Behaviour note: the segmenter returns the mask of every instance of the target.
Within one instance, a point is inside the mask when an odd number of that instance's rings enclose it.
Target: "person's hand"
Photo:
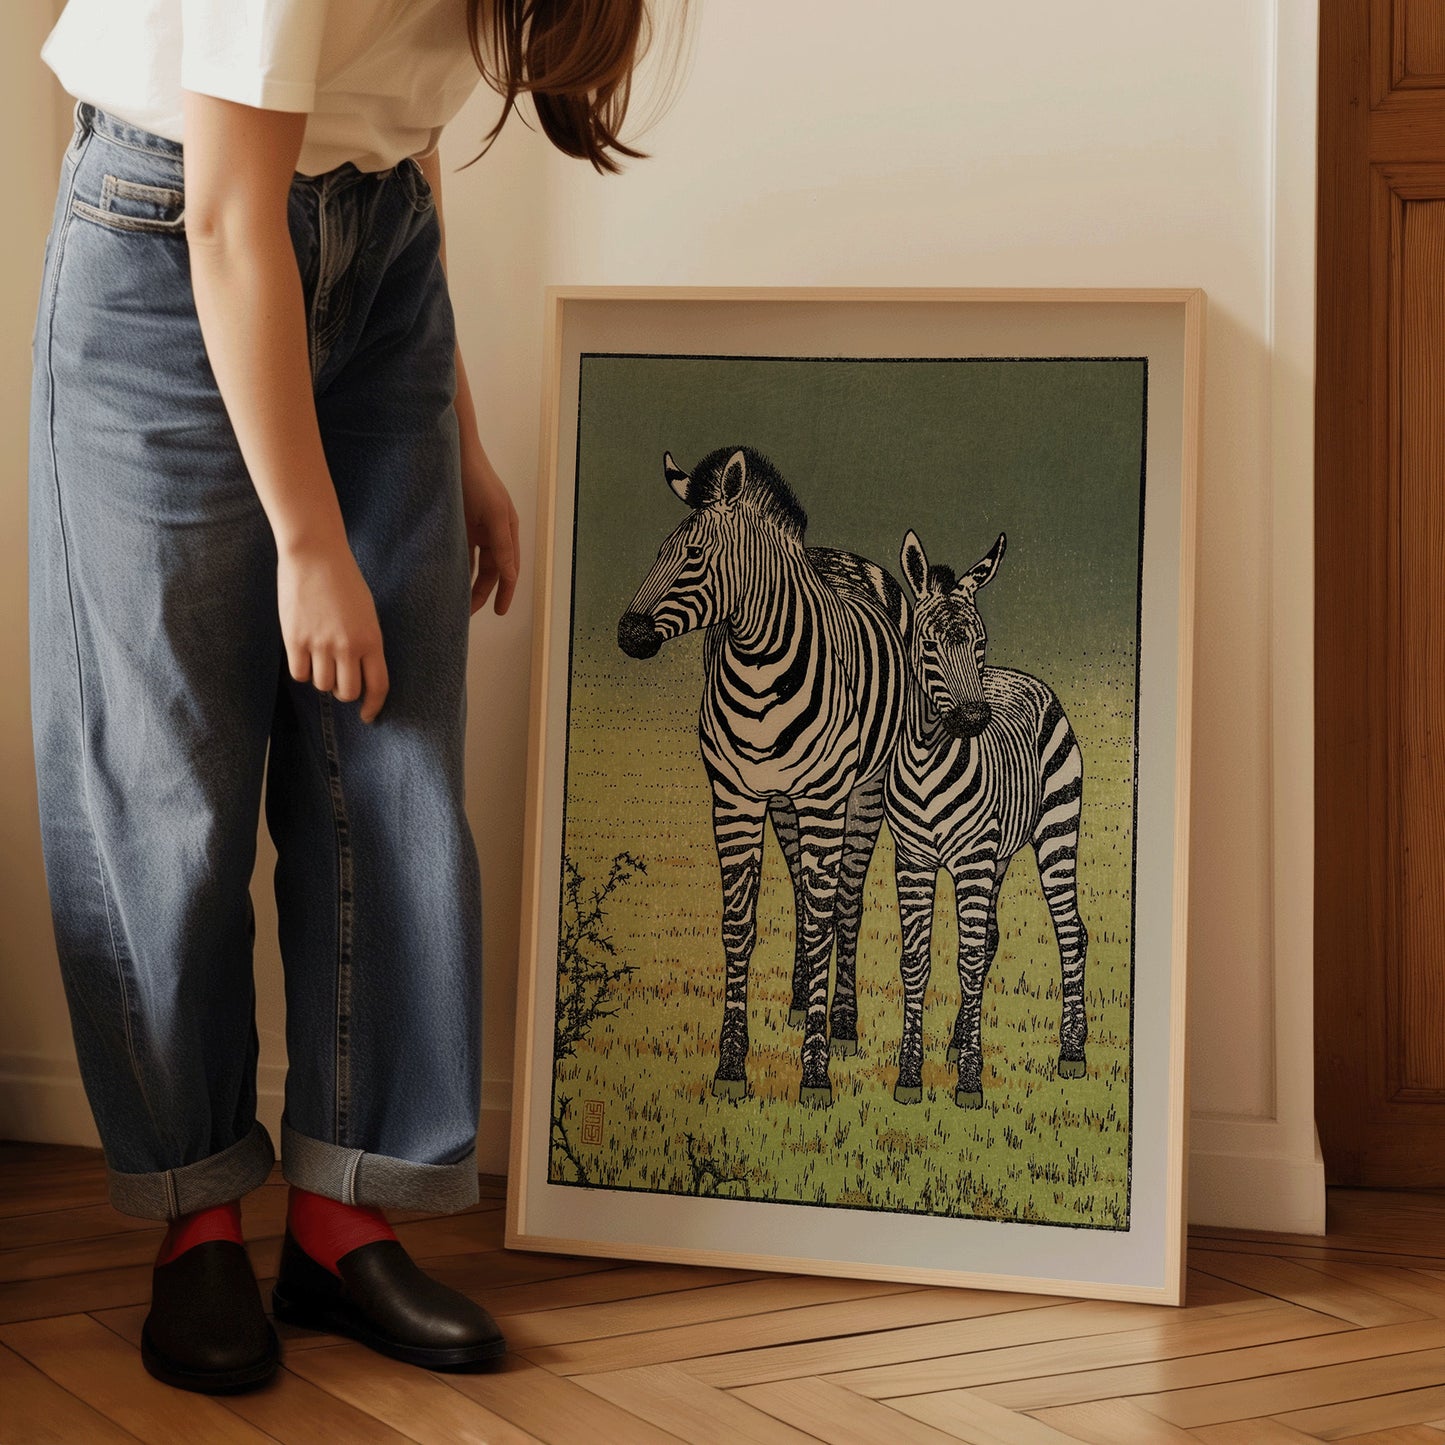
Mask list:
[[[311,681],[320,693],[332,693],[338,701],[351,702],[365,694],[360,711],[361,721],[371,723],[383,705],[389,686],[379,621],[371,592],[345,540],[282,550],[278,555],[277,592],[281,629],[291,676],[299,682]]]
[[[477,572],[472,584],[470,611],[473,615],[483,607],[496,586],[495,614],[504,615],[510,606],[518,578],[520,549],[518,516],[508,492],[479,443],[462,450],[462,480],[469,563],[474,549],[477,554]]]

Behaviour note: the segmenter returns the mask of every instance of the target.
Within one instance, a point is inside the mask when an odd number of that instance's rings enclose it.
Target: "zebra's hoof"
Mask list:
[[[830,1042],[830,1052],[835,1057],[852,1057],[857,1055],[859,1051],[859,1045],[856,1038],[847,1039],[834,1037]]]
[[[790,1010],[788,1023],[792,1027],[803,1027],[806,1021],[806,1010],[801,1008],[794,1007]]]
[[[1060,1059],[1058,1063],[1058,1075],[1062,1078],[1080,1078],[1086,1076],[1086,1059]]]
[[[983,1107],[983,1093],[980,1089],[969,1090],[960,1086],[956,1089],[954,1097],[955,1104],[961,1108],[977,1109]]]
[[[911,1086],[895,1085],[894,1092],[895,1101],[904,1104],[912,1104],[921,1102],[923,1092],[921,1086]]]
[[[830,1107],[833,1101],[833,1093],[830,1085],[816,1086],[805,1086],[800,1088],[800,1104],[812,1107]]]
[[[747,1084],[745,1079],[738,1080],[715,1077],[712,1083],[712,1093],[714,1097],[735,1101],[745,1098],[747,1094]]]
[[[946,1060],[951,1063],[956,1062],[960,1056],[960,1049],[956,1046],[950,1045],[946,1054]]]

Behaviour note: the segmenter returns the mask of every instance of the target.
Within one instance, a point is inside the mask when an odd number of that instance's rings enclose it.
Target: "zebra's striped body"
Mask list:
[[[857,672],[858,714],[874,718],[878,740],[865,740],[858,784],[849,798],[833,919],[837,963],[829,1020],[831,1052],[845,1056],[857,1053],[856,960],[864,883],[882,822],[883,740],[895,735],[901,723],[902,685],[897,648],[876,645],[879,618],[900,637],[906,633],[907,606],[896,580],[876,563],[851,553],[828,548],[806,548],[806,558],[816,573],[869,621],[863,643],[873,654]],[[795,912],[795,949],[789,1022],[800,1027],[807,1020],[809,967],[803,923],[805,914],[797,813],[789,794],[778,792],[770,798],[769,814],[793,884]],[[705,674],[710,666],[710,641],[704,652]]]
[[[840,948],[832,1034],[840,1048],[857,1047],[853,969],[862,881],[882,819],[882,778],[901,724],[905,662],[897,617],[890,613],[887,573],[860,558],[803,547],[804,513],[765,458],[747,447],[710,452],[690,478],[666,460],[668,480],[694,510],[667,540],[619,626],[619,644],[634,656],[650,656],[663,641],[699,626],[707,628],[698,737],[712,792],[714,834],[722,880],[726,994],[714,1094],[736,1098],[746,1093],[748,967],[756,938],[756,909],[765,820],[770,812],[795,884],[798,918],[793,1007],[803,1011],[802,1101],[829,1103],[828,967],[836,925]],[[901,609],[901,593],[894,582],[892,605]]]
[[[954,881],[958,921],[961,1000],[948,1055],[959,1062],[955,1101],[968,1107],[982,1104],[981,1004],[985,978],[998,946],[997,900],[1010,861],[1024,846],[1033,846],[1060,950],[1062,985],[1059,1074],[1068,1078],[1083,1075],[1087,1031],[1083,992],[1087,936],[1077,905],[1076,864],[1083,772],[1081,751],[1061,704],[1049,685],[1026,673],[983,665],[986,637],[973,595],[993,574],[1004,542],[960,580],[948,568],[929,568],[912,532],[904,546],[903,565],[917,599],[908,637],[911,674],[904,725],[885,779],[885,811],[895,846],[897,886],[903,937],[904,1022],[895,1098],[904,1103],[921,1099],[922,1003],[929,975],[931,927],[938,869],[946,869]]]

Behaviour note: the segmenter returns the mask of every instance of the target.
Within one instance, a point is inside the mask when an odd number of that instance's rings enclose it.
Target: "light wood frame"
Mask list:
[[[534,621],[524,844],[524,876],[506,1242],[508,1248],[622,1258],[1176,1304],[1184,1298],[1188,1096],[1186,974],[1196,493],[1203,394],[1205,295],[1199,288],[998,288],[662,286],[549,286],[545,294],[545,337],[534,587]],[[537,1149],[529,1148],[528,1129],[537,1102],[537,981],[535,965],[544,925],[538,914],[543,866],[543,791],[547,770],[559,761],[547,756],[547,720],[551,705],[549,667],[558,628],[567,629],[569,618],[555,616],[557,479],[564,363],[563,337],[569,311],[596,302],[680,305],[723,302],[756,307],[802,302],[855,307],[886,303],[939,307],[1001,306],[1024,308],[1165,308],[1179,330],[1182,375],[1177,479],[1167,479],[1177,496],[1178,560],[1175,612],[1176,681],[1171,822],[1174,866],[1169,928],[1167,1153],[1159,1266],[1146,1282],[1019,1274],[887,1264],[681,1245],[658,1239],[587,1239],[582,1232],[539,1232],[530,1219],[536,1191],[554,1187],[528,1176]],[[583,1198],[609,1192],[565,1186]],[[1131,1119],[1131,1151],[1138,1153],[1138,1132]],[[1027,1229],[1059,1231],[1067,1226],[1023,1225]],[[857,355],[818,347],[815,355]],[[542,1082],[550,1081],[550,1059],[543,1064]],[[1012,1222],[995,1222],[996,1229],[1020,1228]]]

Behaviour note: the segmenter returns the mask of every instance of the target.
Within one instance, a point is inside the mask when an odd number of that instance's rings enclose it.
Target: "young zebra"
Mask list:
[[[1005,547],[1005,536],[961,579],[948,566],[929,566],[919,538],[909,530],[900,553],[903,570],[915,599],[908,637],[911,677],[902,732],[885,778],[885,811],[896,852],[896,879],[903,938],[901,970],[906,1002],[895,1100],[907,1103],[922,1099],[922,1006],[930,968],[930,936],[938,869],[946,867],[955,884],[962,997],[947,1057],[959,1063],[955,1102],[962,1107],[982,1106],[981,1004],[985,979],[998,947],[997,900],[1010,860],[1026,844],[1033,846],[1060,953],[1062,976],[1059,1076],[1071,1078],[1085,1074],[1086,1017],[1083,990],[1087,935],[1077,907],[1076,866],[1083,770],[1080,749],[1059,700],[1043,681],[1017,670],[985,666],[986,632],[976,604],[976,592],[993,577]]]
[[[803,1007],[801,1103],[829,1105],[828,970],[836,926],[839,957],[833,1015],[833,1043],[845,1053],[857,1049],[853,971],[863,876],[882,822],[882,777],[901,725],[904,672],[901,589],[876,563],[803,545],[807,515],[769,460],[750,446],[710,451],[690,476],[664,455],[665,480],[691,511],[666,540],[618,626],[619,647],[632,657],[652,657],[665,640],[705,627],[699,738],[713,799],[713,825],[723,890],[722,938],[726,960],[725,1003],[713,1095],[736,1099],[746,1095],[747,977],[753,947],[765,819],[770,812],[794,881],[798,918],[794,1008]]]

